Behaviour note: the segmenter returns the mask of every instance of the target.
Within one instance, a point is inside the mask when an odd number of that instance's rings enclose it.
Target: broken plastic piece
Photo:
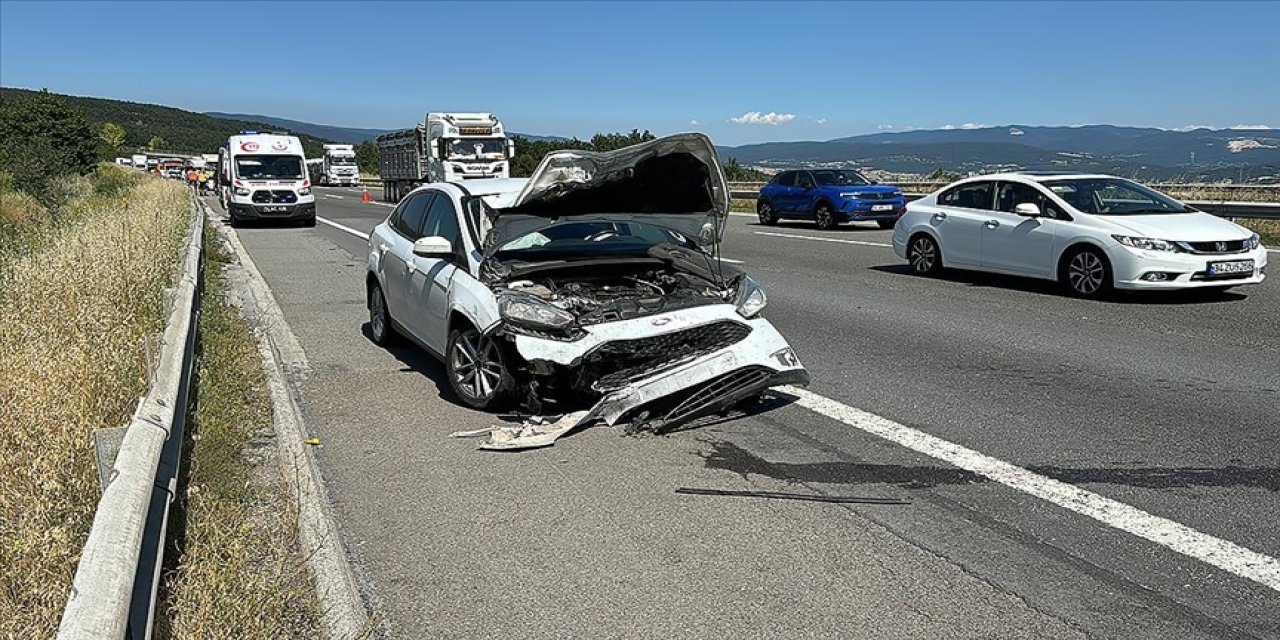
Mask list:
[[[311,438],[304,441],[305,444],[312,445],[320,445],[322,441],[318,438]]]
[[[589,412],[584,410],[565,414],[555,421],[550,423],[539,417],[530,418],[518,427],[504,427],[496,426],[489,429],[489,439],[482,443],[479,448],[493,450],[518,450],[550,446],[559,438],[583,423]]]

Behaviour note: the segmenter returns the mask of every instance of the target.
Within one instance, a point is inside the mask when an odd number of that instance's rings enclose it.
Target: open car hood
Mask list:
[[[729,210],[730,192],[714,146],[708,137],[699,133],[682,133],[608,152],[562,151],[548,154],[513,201],[490,203],[490,229],[484,240],[486,256],[506,243],[564,219],[637,222],[666,227],[709,246],[721,241]]]

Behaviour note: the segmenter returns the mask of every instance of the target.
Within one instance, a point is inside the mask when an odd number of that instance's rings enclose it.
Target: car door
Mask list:
[[[383,253],[382,264],[384,287],[384,295],[390,315],[402,326],[414,333],[411,315],[412,311],[409,295],[409,279],[413,256],[412,249],[424,221],[427,208],[434,197],[432,191],[410,195],[401,203],[392,219],[392,232],[387,238],[388,245]]]
[[[791,171],[787,171],[778,175],[771,184],[770,193],[771,202],[775,213],[781,217],[787,215],[790,210],[790,202],[794,194],[792,193],[794,184],[795,172]]]
[[[1054,276],[1054,267],[1052,263],[1053,249],[1060,223],[1054,216],[1056,209],[1045,194],[1033,185],[1010,181],[1002,181],[997,184],[995,206],[983,224],[982,239],[982,267],[1015,274],[1049,277]],[[1022,216],[1015,213],[1015,207],[1020,204],[1035,204],[1045,216],[1038,217]]]
[[[981,245],[983,226],[988,219],[992,208],[994,185],[991,181],[975,181],[955,186],[939,195],[929,221],[939,237],[944,264],[951,266],[981,267]]]
[[[806,216],[812,212],[815,198],[818,192],[814,178],[809,171],[797,171],[795,181],[795,186],[792,190],[793,194],[792,203],[792,213],[797,215]]]
[[[421,232],[422,237],[438,236],[450,240],[455,254],[446,259],[412,256],[412,267],[409,271],[408,293],[411,321],[415,323],[415,333],[430,348],[440,353],[444,352],[447,343],[449,304],[448,293],[451,281],[459,266],[465,267],[466,248],[463,240],[457,207],[448,193],[438,192],[428,208]]]

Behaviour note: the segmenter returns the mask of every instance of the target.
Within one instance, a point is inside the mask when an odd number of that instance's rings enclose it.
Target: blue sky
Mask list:
[[[451,3],[301,2],[18,2],[0,1],[0,83],[4,85],[163,104],[194,110],[257,113],[327,124],[383,128],[409,127],[429,110],[491,110],[520,132],[587,136],[600,130],[707,131],[721,144],[833,138],[883,130],[988,124],[1111,124],[1164,127],[1258,125],[1280,126],[1280,2],[1069,2],[735,3],[493,2]]]

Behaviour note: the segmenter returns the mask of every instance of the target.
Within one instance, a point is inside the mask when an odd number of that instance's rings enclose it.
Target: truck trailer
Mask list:
[[[510,159],[514,154],[514,142],[507,138],[502,122],[490,113],[439,113],[426,113],[425,121],[412,128],[383,134],[376,138],[383,183],[383,200],[396,203],[407,193],[421,184],[479,178],[506,178],[510,176]]]
[[[302,145],[298,138],[290,135],[257,133],[252,131],[243,131],[227,139],[219,150],[219,173],[220,201],[229,215],[231,224],[235,226],[247,220],[287,220],[300,222],[306,226],[315,226],[316,206]]]

